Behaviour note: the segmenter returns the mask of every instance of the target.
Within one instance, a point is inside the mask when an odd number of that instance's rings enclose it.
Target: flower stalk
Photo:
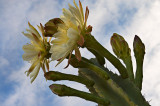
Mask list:
[[[106,49],[90,34],[87,34],[85,37],[86,42],[85,42],[84,46],[88,49],[93,49],[94,50],[102,56],[106,58],[108,61],[112,63],[115,68],[117,68],[117,69],[121,75],[123,79],[124,78],[128,78],[127,70],[126,69],[119,60]]]
[[[97,59],[99,63],[99,64],[103,66],[105,64],[105,60],[104,57],[99,54],[94,50],[92,49],[87,49],[93,54],[94,54]]]
[[[87,86],[88,87],[95,85],[94,84],[94,82],[88,79],[85,79],[82,77],[74,75],[61,73],[56,71],[50,71],[46,73],[44,74],[46,75],[44,75],[47,80],[58,81],[62,80],[66,80],[78,82],[83,84]]]
[[[99,67],[95,65],[90,62],[87,61],[90,61],[84,58],[81,58],[83,59],[79,62],[74,56],[73,59],[72,57],[70,63],[73,67],[78,68],[85,68],[89,69],[94,72],[98,75],[105,80],[108,80],[110,78],[107,72],[102,69]]]

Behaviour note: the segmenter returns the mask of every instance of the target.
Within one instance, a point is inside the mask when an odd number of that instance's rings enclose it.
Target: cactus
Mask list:
[[[50,89],[56,94],[60,96],[76,96],[88,100],[98,103],[99,106],[110,106],[108,105],[115,106],[150,106],[141,93],[141,88],[129,78],[123,78],[123,77],[113,73],[113,72],[108,70],[108,68],[104,67],[98,60],[97,58],[93,58],[89,60],[83,57],[82,56],[82,60],[79,62],[73,54],[72,57],[70,61],[70,64],[74,67],[79,69],[79,75],[77,76],[62,74],[64,75],[60,75],[61,77],[62,78],[57,77],[58,74],[55,72],[54,71],[48,72],[45,74],[46,79],[55,81],[60,80],[68,80],[73,81],[84,84],[89,89],[90,93],[82,92],[84,91],[78,91],[77,89],[77,94],[73,92],[76,92],[75,89],[69,88],[67,86],[68,91],[62,90],[64,88],[65,90],[66,86],[58,85],[51,85]],[[56,86],[61,86],[61,90],[60,88],[59,91],[56,91],[53,86],[58,87]],[[62,94],[62,92],[70,92],[71,94],[66,94]],[[85,96],[81,96],[81,93],[87,93],[83,95]],[[96,56],[94,56],[99,58],[95,52]],[[90,95],[91,96],[94,97],[91,99]],[[98,100],[97,98],[93,98],[98,96]],[[103,102],[103,100],[105,101],[107,102]],[[75,94],[73,95],[72,94],[72,93]]]
[[[86,100],[95,102],[100,106],[150,106],[141,93],[143,77],[143,63],[145,51],[145,47],[143,43],[140,38],[136,35],[134,40],[133,45],[137,68],[135,75],[133,72],[133,67],[131,57],[131,51],[129,47],[127,42],[122,36],[115,33],[113,35],[111,38],[111,44],[113,51],[115,55],[111,53],[98,42],[91,34],[92,26],[86,26],[89,13],[88,7],[86,7],[86,11],[84,15],[81,2],[79,0],[79,8],[74,0],[75,7],[69,5],[69,10],[63,9],[64,16],[60,18],[55,18],[48,21],[44,26],[41,23],[38,27],[42,33],[43,39],[37,30],[29,23],[29,28],[28,33],[23,34],[31,40],[31,44],[25,45],[23,48],[25,52],[23,59],[32,63],[31,67],[29,68],[27,76],[34,78],[30,81],[33,82],[37,76],[41,67],[44,73],[44,77],[48,80],[56,81],[67,80],[72,81],[83,84],[88,88],[89,92],[86,92],[74,89],[65,85],[55,84],[50,85],[49,87],[53,93],[59,96],[74,96],[82,98]],[[64,59],[68,59],[68,63],[65,69],[70,65],[78,69],[78,75],[67,74],[56,71],[51,71],[49,68],[49,62],[55,60],[59,61],[57,65],[61,63]],[[80,54],[79,47],[83,48],[87,48],[95,57],[88,60]],[[104,67],[105,63],[105,58],[116,68],[120,75],[116,74],[111,71],[106,67]],[[120,59],[124,62],[125,66],[121,63]],[[50,37],[49,41],[47,41],[47,37]],[[71,54],[75,50],[75,55]],[[54,38],[51,42],[52,36]],[[45,68],[49,71],[47,73]]]

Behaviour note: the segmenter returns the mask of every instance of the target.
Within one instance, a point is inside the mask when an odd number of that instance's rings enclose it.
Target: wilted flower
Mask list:
[[[63,23],[63,21],[59,18],[55,18],[50,20],[45,24],[44,28],[45,32],[44,36],[45,34],[45,37],[52,37],[57,31],[57,24]]]
[[[38,26],[38,27],[42,34],[43,38],[42,40],[42,38],[38,31],[29,23],[28,22],[30,30],[29,28],[25,30],[29,33],[25,33],[23,32],[24,35],[30,39],[31,43],[31,44],[24,45],[23,48],[24,52],[25,52],[22,57],[23,57],[23,60],[30,62],[32,64],[28,71],[25,72],[27,72],[27,76],[31,75],[30,76],[31,80],[31,84],[34,81],[38,74],[41,66],[45,74],[46,70],[45,72],[45,64],[48,70],[49,70],[48,60],[46,60],[50,57],[49,48],[50,50],[50,45],[47,41],[47,38],[44,38],[44,30],[42,25]]]
[[[78,47],[81,46],[83,46],[84,41],[83,32],[84,34],[87,30],[86,23],[88,18],[89,12],[88,7],[86,7],[85,17],[84,15],[82,5],[80,1],[79,2],[79,8],[77,5],[74,0],[73,2],[75,7],[69,4],[69,10],[65,9],[63,9],[63,14],[60,18],[62,21],[62,23],[57,24],[57,32],[52,36],[56,38],[50,43],[54,44],[51,46],[50,53],[52,53],[51,57],[53,61],[54,60],[59,60],[58,64],[57,65],[60,63],[70,54],[69,58],[70,58],[73,51],[74,50],[75,50],[75,54],[76,58],[80,61],[81,59],[81,55]]]

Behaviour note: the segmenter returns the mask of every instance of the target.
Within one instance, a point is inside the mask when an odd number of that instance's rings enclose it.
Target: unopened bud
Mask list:
[[[45,24],[44,31],[45,29],[45,37],[52,37],[57,31],[57,24],[63,23],[63,21],[59,18],[55,18],[50,20]]]
[[[115,33],[114,33],[112,37],[111,38],[111,44],[113,51],[118,58],[123,59],[129,56],[130,56],[130,49],[127,42],[125,40],[122,36]]]
[[[138,57],[142,57],[143,59],[145,52],[145,46],[143,42],[141,40],[136,34],[134,39],[133,46],[136,59]]]
[[[65,94],[64,89],[65,91],[66,86],[65,85],[53,84],[49,86],[51,90],[54,94],[56,94],[60,96],[64,96]]]
[[[92,32],[92,26],[90,24],[87,28],[87,31],[85,32],[90,33]]]

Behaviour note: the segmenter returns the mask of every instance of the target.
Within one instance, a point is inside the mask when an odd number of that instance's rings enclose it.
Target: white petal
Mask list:
[[[37,51],[37,49],[35,48],[36,47],[31,44],[26,44],[28,45],[24,45],[22,49],[25,50],[23,51],[28,53]]]
[[[33,33],[39,38],[41,37],[39,33],[36,29],[37,28],[34,28],[29,22],[28,24],[30,28],[30,30],[27,30],[28,32]]]
[[[65,54],[64,58],[63,56],[62,58],[56,65],[56,66],[60,64],[69,54],[71,51],[69,51]]]
[[[32,52],[30,53],[24,53],[22,56],[23,60],[27,61],[31,61],[38,57],[38,53],[36,52]]]
[[[31,83],[34,81],[38,74],[40,69],[40,63],[38,63],[36,67],[32,72],[31,74],[30,72]]]
[[[67,31],[67,36],[70,37],[68,38],[73,40],[76,41],[79,37],[79,32],[73,29],[74,28],[69,28]]]
[[[70,20],[74,26],[75,25],[78,29],[79,24],[80,26],[80,21],[75,18],[76,17],[71,17],[71,20]]]
[[[69,5],[69,9],[73,16],[77,18],[77,20],[78,20],[82,23],[83,23],[82,20],[82,16],[79,10],[79,9],[76,8],[71,5]]]
[[[56,30],[61,31],[65,31],[69,28],[64,24],[59,24],[57,25],[58,29]]]
[[[71,48],[74,48],[76,46],[77,40],[75,40],[69,39],[67,43],[65,44],[67,45]]]
[[[54,34],[55,39],[56,38],[65,37],[66,36],[66,32],[62,32],[60,31]]]
[[[61,15],[60,18],[65,24],[68,20],[64,15]]]
[[[69,10],[68,10],[64,8],[63,9],[63,14],[65,18],[69,19],[73,16],[72,15]]]
[[[50,53],[52,53],[51,57],[53,61],[54,60],[57,60],[65,56],[68,51],[70,51],[70,48],[66,46],[68,45],[52,45],[51,50],[50,48]]]
[[[77,4],[76,4],[75,0],[73,0],[73,2],[76,8],[79,9]]]
[[[34,41],[33,35],[31,34],[22,32],[26,37],[33,41]]]
[[[60,39],[61,38],[52,40],[51,44],[52,43],[54,45],[60,45],[64,44],[69,40],[67,39],[62,38]]]

